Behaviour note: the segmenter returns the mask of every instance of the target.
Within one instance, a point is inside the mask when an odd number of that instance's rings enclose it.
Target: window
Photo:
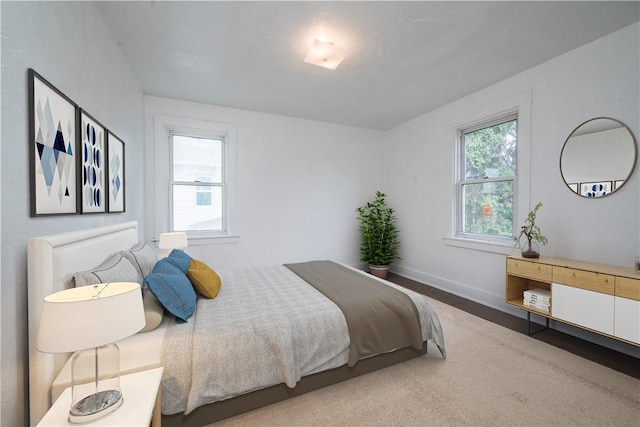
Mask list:
[[[459,130],[458,135],[458,172],[456,189],[457,219],[456,236],[481,240],[512,241],[515,235],[514,217],[517,188],[517,165],[516,161],[518,125],[517,112]]]
[[[170,181],[172,229],[176,231],[211,231],[220,232],[225,230],[223,213],[224,209],[224,181],[223,154],[224,140],[220,138],[213,138],[198,136],[193,136],[179,132],[173,132],[171,136],[171,176]]]
[[[239,238],[234,232],[235,203],[236,125],[205,120],[151,113],[154,129],[152,138],[148,139],[148,171],[146,177],[150,186],[150,198],[153,202],[154,209],[150,209],[149,220],[156,236],[165,231],[186,231],[188,235],[189,245],[202,245],[224,243],[236,243]]]

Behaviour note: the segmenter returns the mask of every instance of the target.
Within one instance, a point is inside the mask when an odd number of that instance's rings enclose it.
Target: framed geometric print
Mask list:
[[[608,195],[612,190],[612,181],[604,181],[600,182],[596,182],[580,183],[580,194],[585,197],[589,198],[602,197]]]
[[[32,217],[43,215],[76,214],[78,210],[77,152],[76,147],[77,117],[76,113],[77,105],[32,69],[28,69],[29,91],[29,156],[30,186],[30,213]]]
[[[105,151],[106,147],[105,128],[86,112],[80,108],[79,120],[80,152],[82,157],[81,170],[82,179],[80,188],[81,196],[81,213],[102,213],[106,212],[106,205],[105,190],[106,178]]]
[[[125,147],[124,142],[108,130],[107,137],[107,206],[109,213],[121,212],[125,212],[125,165],[124,161]]]

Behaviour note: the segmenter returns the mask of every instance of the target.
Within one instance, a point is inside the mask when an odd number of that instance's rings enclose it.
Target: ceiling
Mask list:
[[[414,2],[318,2],[117,1],[95,3],[136,75],[145,94],[380,130],[390,129],[425,113],[640,20],[640,2],[575,2],[430,1]],[[347,50],[347,57],[335,72],[302,62],[315,38],[323,38]]]

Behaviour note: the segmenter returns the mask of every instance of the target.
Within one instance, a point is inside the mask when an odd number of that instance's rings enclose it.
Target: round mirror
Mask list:
[[[589,198],[597,198],[607,196],[621,188],[633,172],[636,163],[637,153],[636,139],[630,129],[623,123],[615,119],[604,117],[599,117],[587,121],[578,126],[569,136],[565,142],[560,157],[560,168],[562,176],[568,188],[578,195]]]

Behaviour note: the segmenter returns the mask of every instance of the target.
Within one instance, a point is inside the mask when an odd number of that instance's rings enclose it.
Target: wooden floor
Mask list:
[[[532,334],[531,338],[545,342],[615,370],[631,376],[640,379],[640,361],[636,358],[572,336],[551,328]],[[390,273],[387,279],[392,282],[400,285],[487,320],[521,333],[527,334],[527,324],[526,320],[443,291],[396,274]],[[532,325],[533,330],[539,329],[539,325]]]

